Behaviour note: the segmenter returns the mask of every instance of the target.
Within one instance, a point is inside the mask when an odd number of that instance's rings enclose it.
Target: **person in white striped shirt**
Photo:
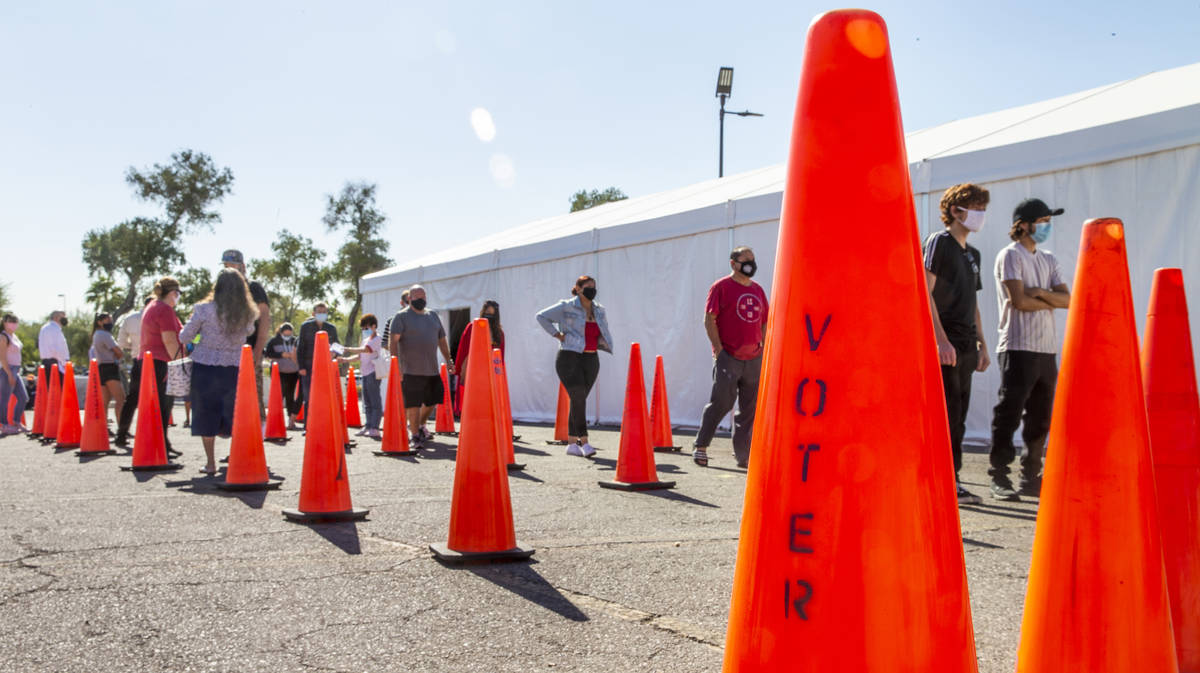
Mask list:
[[[990,456],[991,493],[996,500],[1018,501],[1021,494],[1037,496],[1040,492],[1043,453],[1049,429],[1057,375],[1057,343],[1053,310],[1069,308],[1070,295],[1060,264],[1051,252],[1037,247],[1047,241],[1051,231],[1051,218],[1065,212],[1061,208],[1052,210],[1041,199],[1031,198],[1021,202],[1014,211],[1010,237],[1015,241],[998,252],[994,268],[1000,308],[998,360],[1002,378],[998,404],[994,407]],[[1026,449],[1021,465],[1019,490],[1013,488],[1009,466],[1016,454],[1012,436],[1024,420],[1022,436]]]

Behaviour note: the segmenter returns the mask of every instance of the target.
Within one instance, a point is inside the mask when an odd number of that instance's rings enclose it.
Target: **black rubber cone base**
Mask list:
[[[517,546],[511,549],[491,552],[461,552],[453,550],[444,544],[430,544],[429,548],[436,559],[444,563],[457,565],[471,563],[498,562],[507,562],[523,560],[532,556],[535,552],[534,548],[524,546],[518,541]]]
[[[333,512],[305,512],[295,509],[282,509],[283,516],[290,521],[300,523],[314,523],[340,521],[359,520],[365,519],[369,513],[369,509],[353,507],[349,510]]]
[[[417,450],[406,450],[402,451],[393,451],[389,452],[383,451],[373,451],[372,453],[379,456],[396,457],[405,457],[418,455],[419,451]]]
[[[564,440],[547,440],[544,444],[551,445],[564,446],[568,444],[568,442]]]
[[[291,440],[291,437],[284,437],[282,438],[264,438],[264,442],[267,442],[278,445],[282,445],[285,444]]]
[[[521,436],[522,435],[513,435],[511,440],[515,442],[520,440]]]
[[[521,471],[525,469],[525,464],[509,463],[506,467],[508,471]]]
[[[615,481],[599,481],[598,485],[603,488],[628,491],[639,491],[650,490],[671,489],[675,487],[676,481],[662,482],[664,481],[630,483]]]
[[[656,452],[680,452],[683,448],[680,446],[664,446],[662,447],[655,447],[652,449]]]
[[[81,444],[75,443],[67,444],[55,443],[54,447],[56,451],[74,449],[79,449]]]
[[[36,438],[40,438],[42,437],[42,433],[37,433],[29,432],[31,433],[27,433],[29,437]]]
[[[120,470],[138,472],[169,471],[181,469],[184,465],[176,463],[169,462],[164,464],[145,466],[120,466]]]
[[[76,451],[75,455],[80,458],[96,456],[104,456],[115,455],[119,452],[110,448],[109,450],[99,451]]]
[[[216,483],[216,487],[221,490],[238,492],[241,491],[258,491],[279,489],[283,481],[273,480],[269,480],[265,482],[249,483],[238,483],[220,482]]]

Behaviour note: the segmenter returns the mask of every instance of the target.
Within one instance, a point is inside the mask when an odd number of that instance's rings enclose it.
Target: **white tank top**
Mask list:
[[[10,366],[21,366],[21,355],[22,345],[19,339],[15,333],[10,334],[6,332],[4,334],[8,337],[9,343],[6,355],[6,363]]]

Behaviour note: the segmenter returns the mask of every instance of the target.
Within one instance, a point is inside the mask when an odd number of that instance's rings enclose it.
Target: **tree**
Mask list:
[[[0,311],[8,309],[10,305],[11,299],[9,295],[9,284],[7,283],[0,282]]]
[[[616,187],[610,187],[602,191],[593,189],[590,193],[586,190],[581,190],[573,194],[570,200],[570,212],[576,212],[609,202],[624,200],[629,197]]]
[[[328,300],[335,271],[325,263],[325,252],[314,245],[311,239],[281,229],[270,247],[276,255],[270,259],[251,259],[249,265],[250,274],[267,289],[272,299],[273,324],[278,325],[288,322],[295,324],[299,315],[307,315],[306,310],[318,301]]]
[[[333,267],[336,279],[345,282],[349,285],[344,293],[345,299],[353,301],[347,324],[353,328],[357,319],[362,300],[359,283],[364,274],[383,269],[394,262],[386,255],[390,244],[381,235],[386,216],[375,208],[375,197],[376,185],[365,183],[352,183],[348,182],[338,196],[327,195],[326,215],[321,219],[330,231],[346,230],[347,236],[346,242],[339,248]]]
[[[208,155],[186,149],[171,155],[171,164],[165,166],[157,164],[142,173],[132,166],[126,171],[126,181],[134,190],[137,198],[155,203],[164,208],[167,224],[174,228],[181,228],[188,234],[202,227],[212,231],[214,224],[221,221],[219,213],[209,209],[213,204],[221,202],[225,196],[231,192],[234,178],[230,168],[219,168]]]
[[[205,298],[212,289],[214,281],[211,271],[207,268],[201,267],[190,267],[175,272],[174,276],[180,284],[181,297],[175,309],[181,317],[190,316],[194,306]]]

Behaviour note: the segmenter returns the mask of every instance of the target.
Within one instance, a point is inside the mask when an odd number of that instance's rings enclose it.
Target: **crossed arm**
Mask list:
[[[1064,284],[1055,285],[1051,290],[1034,287],[1026,287],[1022,281],[1017,279],[1003,281],[1004,288],[1014,307],[1018,310],[1031,312],[1041,310],[1065,309],[1069,308],[1070,300],[1070,293],[1068,287]]]

